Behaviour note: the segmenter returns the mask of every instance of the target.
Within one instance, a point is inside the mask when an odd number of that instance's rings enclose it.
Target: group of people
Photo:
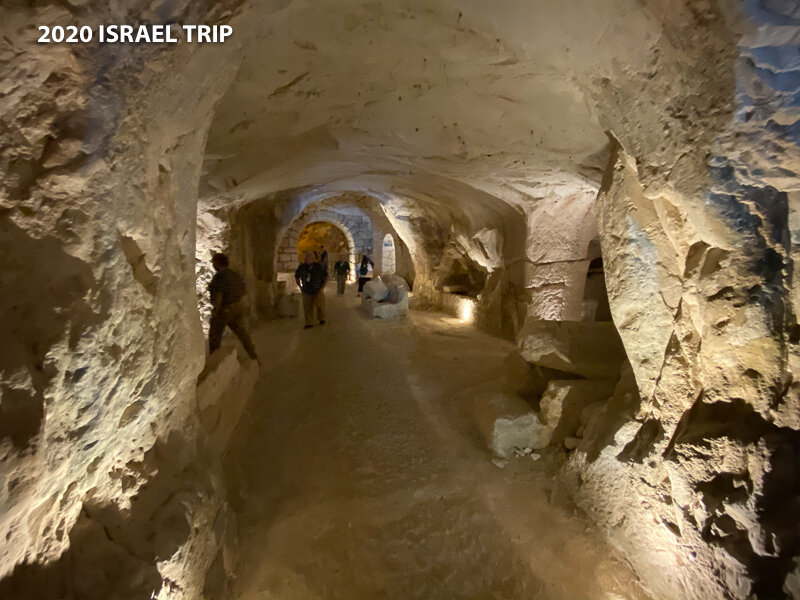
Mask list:
[[[325,310],[324,289],[328,279],[328,253],[322,246],[319,252],[305,252],[304,259],[295,272],[295,280],[302,293],[305,324],[306,329],[313,327],[315,320],[321,325],[325,325]],[[351,267],[346,255],[342,254],[333,267],[333,271],[337,284],[337,296],[343,296]],[[358,295],[362,293],[364,284],[371,279],[373,274],[374,264],[366,255],[362,255],[362,259],[357,269],[358,287]]]
[[[215,273],[208,286],[208,290],[212,307],[209,328],[209,352],[212,353],[220,347],[223,333],[226,327],[230,328],[239,339],[250,358],[260,362],[253,343],[245,326],[245,309],[243,301],[247,291],[243,276],[230,268],[228,255],[218,253],[212,256],[212,263]],[[328,253],[322,246],[319,252],[306,252],[303,261],[295,271],[295,280],[302,293],[305,329],[313,327],[315,320],[320,325],[325,325],[325,306],[324,289],[328,281]],[[351,267],[344,253],[334,265],[333,271],[337,284],[337,296],[343,296]],[[362,293],[364,285],[373,277],[374,262],[363,254],[356,271],[358,286],[358,296]]]

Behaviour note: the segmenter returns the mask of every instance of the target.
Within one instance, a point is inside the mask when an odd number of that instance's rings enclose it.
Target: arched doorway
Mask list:
[[[383,273],[394,273],[396,270],[396,260],[394,240],[391,234],[387,233],[383,238],[382,261],[381,269]]]
[[[349,255],[348,243],[343,231],[329,222],[313,222],[306,225],[300,234],[297,244],[297,252],[298,262],[302,261],[306,252],[310,252],[320,257],[323,251],[327,252],[329,262],[337,260],[340,254]]]
[[[323,211],[305,215],[295,220],[284,232],[276,253],[276,271],[280,277],[286,277],[286,273],[293,273],[302,259],[306,245],[301,246],[301,238],[306,239],[310,250],[319,252],[321,244],[328,250],[330,264],[338,260],[338,254],[344,253],[351,266],[351,273],[355,266],[356,254],[356,245],[352,234],[348,227],[337,220],[336,214],[329,211]],[[340,234],[342,239],[335,238],[336,233],[324,232],[323,225]],[[313,225],[314,233],[308,228]],[[344,247],[339,245],[344,240]],[[313,241],[317,239],[315,247]]]

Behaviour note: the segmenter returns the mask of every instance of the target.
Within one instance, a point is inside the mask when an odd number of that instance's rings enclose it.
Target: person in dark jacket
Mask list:
[[[212,265],[216,272],[208,286],[208,290],[212,307],[209,329],[209,353],[216,351],[220,346],[225,327],[229,327],[239,339],[250,358],[260,362],[252,341],[244,325],[245,311],[242,301],[246,294],[246,285],[243,277],[237,272],[229,268],[229,260],[226,254],[217,253],[212,258]]]
[[[374,264],[366,255],[362,255],[362,259],[357,269],[358,285],[358,295],[360,296],[363,290],[364,284],[372,279]]]
[[[346,257],[346,255],[342,254],[339,259],[334,265],[334,273],[337,283],[337,296],[343,296],[345,292],[345,287],[350,271],[350,264]]]
[[[325,325],[325,309],[324,288],[328,279],[327,269],[320,263],[314,261],[313,253],[307,252],[304,257],[304,261],[297,269],[295,273],[295,280],[302,293],[304,315],[305,319],[305,330],[313,326],[315,312],[320,325]]]

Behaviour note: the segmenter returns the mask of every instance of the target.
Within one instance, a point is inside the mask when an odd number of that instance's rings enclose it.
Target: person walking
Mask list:
[[[324,288],[328,279],[327,269],[321,263],[315,262],[312,252],[305,252],[304,262],[300,264],[295,273],[295,280],[302,293],[305,324],[304,328],[308,329],[312,327],[316,316],[320,325],[325,325],[325,311]]]
[[[349,262],[346,258],[346,255],[342,254],[339,259],[334,265],[334,273],[337,283],[337,296],[343,296],[345,292],[345,287],[350,271],[350,266]]]
[[[246,294],[246,284],[244,279],[240,274],[229,267],[229,259],[227,255],[218,252],[212,258],[212,265],[216,272],[208,286],[208,290],[212,307],[209,326],[209,354],[215,352],[220,346],[225,327],[229,327],[238,338],[251,359],[260,362],[252,341],[244,325],[245,315],[245,309],[242,301]]]
[[[374,266],[374,262],[365,255],[362,255],[362,259],[357,271],[358,277],[358,295],[360,296],[363,290],[363,287],[365,283],[372,279]]]

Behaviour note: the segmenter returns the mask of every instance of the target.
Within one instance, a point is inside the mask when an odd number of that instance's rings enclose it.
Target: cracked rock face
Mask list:
[[[207,283],[209,252],[227,250],[248,280],[254,316],[269,317],[280,311],[282,290],[276,279],[284,237],[321,210],[370,221],[353,235],[377,256],[387,233],[395,238],[396,268],[421,304],[440,305],[447,289],[471,297],[478,325],[510,339],[521,334],[524,392],[539,401],[549,382],[589,377],[618,382],[610,399],[580,405],[582,416],[567,415],[576,499],[603,527],[656,597],[774,597],[796,588],[798,449],[800,406],[797,309],[799,214],[798,90],[800,13],[795,2],[579,0],[552,2],[272,0],[193,3],[12,2],[0,7],[0,258],[2,351],[0,359],[0,590],[16,595],[199,597],[207,580],[225,579],[229,523],[223,483],[215,469],[225,435],[206,447],[196,385],[203,363],[202,327],[195,306]],[[41,45],[31,41],[35,24],[133,22],[231,23],[235,33],[224,45]],[[586,300],[601,287],[586,272],[600,258],[616,340],[601,362],[581,355],[580,339],[612,324],[588,322]],[[244,392],[226,376],[248,377],[230,360],[217,365],[221,391]],[[116,578],[111,563],[125,566],[126,578]]]

